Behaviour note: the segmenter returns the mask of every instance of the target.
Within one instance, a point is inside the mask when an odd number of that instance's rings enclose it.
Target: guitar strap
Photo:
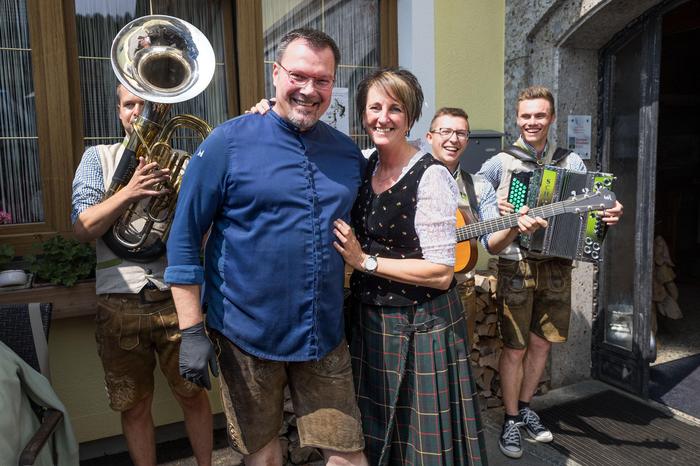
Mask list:
[[[473,178],[471,175],[463,170],[461,170],[461,176],[465,186],[467,198],[473,219],[478,219],[478,207]]]

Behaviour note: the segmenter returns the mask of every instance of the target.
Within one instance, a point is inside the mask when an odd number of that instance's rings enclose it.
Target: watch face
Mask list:
[[[363,266],[366,271],[370,273],[375,272],[378,266],[377,258],[374,256],[368,256],[365,260]]]

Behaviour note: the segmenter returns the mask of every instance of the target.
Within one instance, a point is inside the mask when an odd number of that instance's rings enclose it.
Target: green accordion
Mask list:
[[[601,256],[602,244],[607,228],[600,218],[600,212],[592,211],[584,214],[568,213],[549,218],[549,226],[545,229],[541,229],[530,235],[520,235],[519,243],[522,248],[530,252],[546,256],[565,258],[590,262],[597,262]],[[613,173],[593,172],[581,172],[547,165],[530,172],[513,173],[509,187],[508,200],[518,211],[524,204],[532,208],[565,200],[574,195],[604,187],[611,190],[614,178]]]

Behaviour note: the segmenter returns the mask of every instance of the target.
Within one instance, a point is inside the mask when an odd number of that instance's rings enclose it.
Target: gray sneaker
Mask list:
[[[503,454],[511,458],[519,458],[522,456],[523,452],[521,444],[521,436],[518,424],[514,420],[509,420],[503,424],[501,435],[499,438],[499,447]]]
[[[550,430],[547,429],[542,423],[538,415],[528,407],[519,410],[520,420],[519,425],[523,426],[531,437],[535,440],[539,442],[547,443],[553,441],[553,436]]]

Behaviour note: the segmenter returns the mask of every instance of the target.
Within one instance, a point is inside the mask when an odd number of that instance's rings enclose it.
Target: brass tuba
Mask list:
[[[157,161],[159,168],[170,168],[170,181],[156,185],[155,190],[169,189],[168,193],[133,203],[101,238],[118,257],[137,262],[149,262],[163,255],[183,174],[190,157],[187,153],[171,149],[169,142],[176,129],[184,127],[191,129],[204,138],[211,132],[211,127],[204,121],[192,115],[180,115],[166,119],[171,104],[188,100],[200,94],[208,85],[214,75],[215,59],[211,44],[200,30],[181,19],[162,15],[152,15],[135,19],[126,25],[115,37],[111,50],[111,63],[116,76],[125,88],[145,101],[143,110],[133,123],[133,132],[124,139],[124,152],[103,199],[115,194],[130,181],[141,157],[148,163]]]

